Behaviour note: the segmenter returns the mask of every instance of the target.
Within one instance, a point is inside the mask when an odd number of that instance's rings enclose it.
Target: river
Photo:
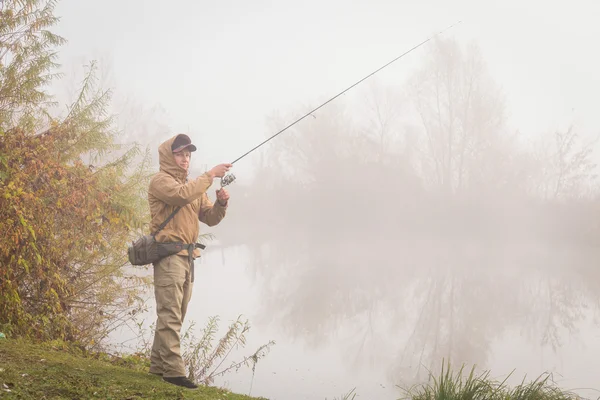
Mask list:
[[[210,316],[220,316],[220,333],[241,314],[249,320],[252,327],[248,333],[246,346],[238,351],[233,351],[223,364],[225,366],[253,353],[255,349],[273,339],[276,343],[267,356],[258,362],[254,376],[249,368],[244,367],[216,380],[215,384],[239,393],[261,396],[274,400],[335,399],[354,389],[357,398],[380,399],[398,399],[403,393],[389,377],[389,365],[393,360],[393,354],[371,354],[372,363],[355,364],[351,361],[358,351],[354,345],[357,339],[352,332],[337,332],[323,336],[321,345],[290,337],[283,328],[260,311],[261,296],[259,278],[252,275],[246,261],[248,256],[242,248],[209,249],[196,266],[196,281],[187,319],[183,328],[185,332],[192,320],[196,322],[195,334],[199,337],[202,328]],[[492,378],[503,380],[508,374],[513,373],[508,382],[513,385],[520,383],[524,377],[529,381],[545,372],[552,372],[554,381],[563,388],[574,390],[581,395],[596,398],[598,393],[588,388],[600,388],[600,368],[597,361],[600,356],[600,331],[590,319],[579,325],[579,334],[573,337],[563,336],[564,342],[556,354],[524,337],[518,330],[512,330],[490,344],[488,363]],[[121,343],[134,334],[125,330],[112,335],[113,344]],[[153,297],[149,302],[151,308],[143,318],[146,326],[154,322]]]

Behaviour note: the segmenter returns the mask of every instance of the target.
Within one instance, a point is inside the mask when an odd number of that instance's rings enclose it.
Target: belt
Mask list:
[[[196,244],[189,244],[187,247],[188,257],[188,261],[190,266],[191,280],[192,284],[194,281],[194,269],[195,271],[194,264],[194,258],[193,254],[195,249],[198,248],[205,249],[205,245],[198,243],[194,243]]]

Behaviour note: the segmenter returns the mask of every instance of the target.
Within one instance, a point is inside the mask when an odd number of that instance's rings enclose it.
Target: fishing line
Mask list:
[[[268,142],[305,118],[311,115],[315,112],[337,98],[375,74],[428,42],[435,37],[450,29],[463,21],[459,21],[438,32],[400,55],[366,76],[345,89],[317,107],[307,113],[259,144],[242,155],[233,161],[231,164],[235,163]],[[235,180],[235,176],[232,174],[228,174],[221,179],[221,187],[225,186],[231,183]]]

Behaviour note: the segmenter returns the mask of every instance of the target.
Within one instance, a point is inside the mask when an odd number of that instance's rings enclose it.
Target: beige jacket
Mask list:
[[[159,146],[159,157],[160,171],[152,177],[149,187],[148,195],[151,217],[150,229],[153,233],[177,206],[183,207],[156,236],[156,240],[160,242],[179,241],[189,244],[196,243],[200,232],[199,221],[209,226],[217,225],[225,216],[227,207],[221,206],[218,202],[214,204],[208,199],[207,192],[214,180],[206,173],[192,180],[188,180],[186,171],[177,165],[170,147],[176,136],[174,136]],[[200,257],[200,249],[195,249],[193,257]],[[188,255],[187,250],[184,250],[178,254]]]

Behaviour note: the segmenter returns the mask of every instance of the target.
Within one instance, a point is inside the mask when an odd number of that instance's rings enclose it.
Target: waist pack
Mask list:
[[[186,244],[182,242],[156,242],[155,235],[163,229],[166,225],[175,215],[181,209],[178,206],[158,228],[155,232],[144,236],[133,242],[128,248],[128,259],[131,264],[141,266],[151,264],[158,261],[163,258],[186,249],[190,252],[197,247],[204,249],[204,245],[198,243],[194,244]]]

